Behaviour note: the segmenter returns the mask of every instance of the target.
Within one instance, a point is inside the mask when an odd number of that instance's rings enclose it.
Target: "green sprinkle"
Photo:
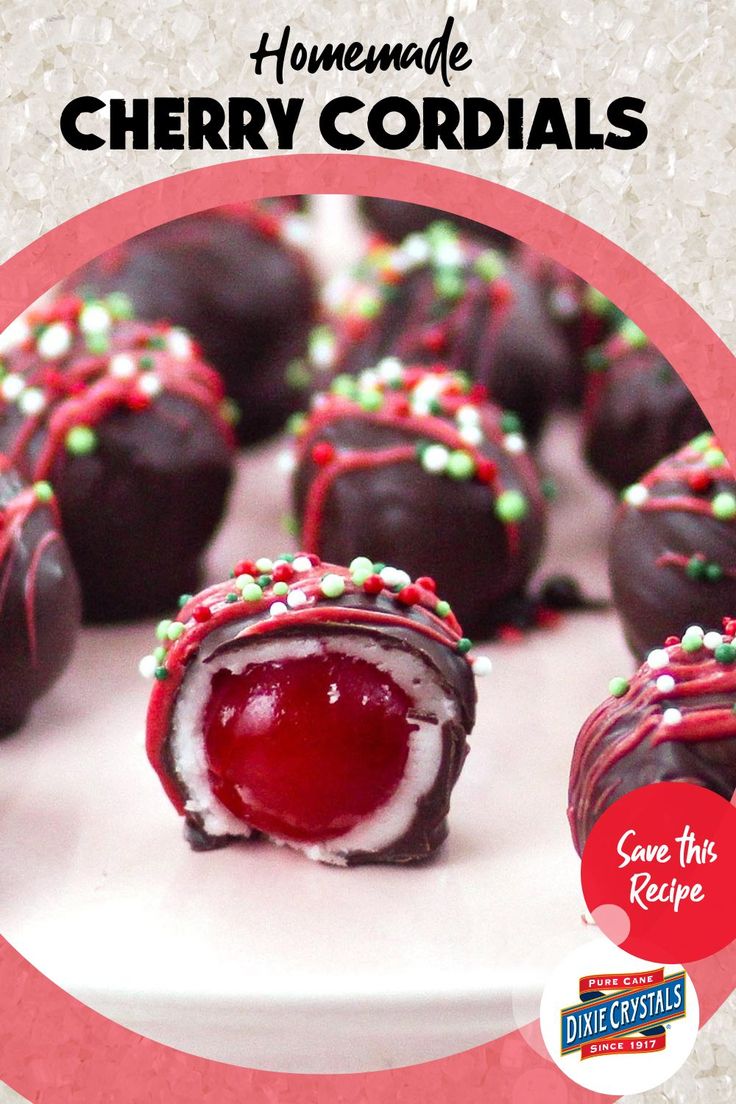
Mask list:
[[[713,515],[720,520],[728,521],[736,517],[736,496],[729,492],[721,492],[714,497],[711,503],[711,507]]]
[[[641,348],[647,346],[648,340],[643,331],[631,320],[627,318],[622,323],[619,332],[621,338],[632,348]]]
[[[723,577],[723,569],[718,563],[707,563],[705,566],[705,577],[710,582],[719,582]]]
[[[354,399],[357,389],[356,379],[346,374],[338,374],[331,383],[330,389],[331,393],[337,396],[349,399]]]
[[[293,514],[287,514],[282,516],[281,520],[281,524],[285,532],[290,535],[296,537],[299,533],[299,522],[297,517]]]
[[[713,434],[709,431],[705,431],[693,439],[690,443],[690,448],[703,453],[713,446]]]
[[[450,453],[447,463],[446,470],[447,475],[456,480],[466,480],[472,477],[475,472],[475,463],[471,455],[464,451],[458,450]]]
[[[255,581],[264,589],[270,585],[273,577],[269,574],[264,573],[264,574],[259,575]]]
[[[541,489],[545,500],[552,502],[556,500],[559,492],[557,484],[553,478],[549,477],[545,477],[541,482]]]
[[[46,481],[39,481],[34,484],[33,487],[37,500],[42,503],[48,503],[52,501],[54,497],[54,492],[51,484]]]
[[[153,369],[154,365],[154,359],[148,355],[140,356],[138,363],[141,370],[149,370]]]
[[[472,646],[472,642],[469,638],[463,637],[457,642],[456,648],[461,654],[465,654],[471,650]]]
[[[703,647],[703,640],[702,636],[693,635],[689,635],[686,633],[681,642],[682,649],[690,654],[698,651]]]
[[[226,595],[224,599],[226,603],[231,604],[238,601],[238,596],[235,592],[231,592]]]
[[[262,557],[255,561],[255,565],[258,572],[261,573],[270,574],[273,570],[273,562],[270,558]]]
[[[161,681],[165,680],[169,677],[169,673],[165,666],[158,666],[155,671],[155,678]]]
[[[226,423],[232,426],[237,424],[241,418],[241,411],[239,406],[233,399],[226,397],[220,404],[219,411],[221,416]]]
[[[380,575],[387,565],[382,562],[375,562],[373,566],[374,573]]]
[[[340,576],[336,574],[328,574],[321,580],[320,587],[321,592],[325,597],[332,598],[338,598],[345,592],[345,580]]]
[[[596,372],[605,371],[608,367],[609,363],[608,358],[601,348],[593,348],[586,351],[583,358],[585,367],[592,372]]]
[[[292,563],[296,557],[294,554],[286,552],[281,554],[276,558],[279,560],[284,561],[287,563]]]
[[[133,305],[129,297],[120,292],[112,292],[103,302],[114,320],[131,320],[134,316],[134,310]]]
[[[299,436],[303,434],[306,428],[308,419],[306,414],[302,413],[293,413],[288,419],[286,425],[287,431],[294,436]]]
[[[169,626],[167,633],[168,639],[174,641],[180,638],[185,631],[185,625],[181,622],[177,621],[173,621]]]
[[[474,263],[474,268],[477,274],[491,282],[501,276],[505,270],[505,266],[499,254],[493,250],[487,250],[480,254],[476,259]]]
[[[249,584],[255,582],[254,576],[245,572],[244,574],[238,575],[235,579],[235,585],[240,589]]]
[[[587,286],[584,296],[584,305],[594,314],[600,316],[607,314],[612,305],[608,298],[595,288]]]
[[[304,361],[300,359],[293,359],[287,366],[285,372],[285,381],[288,387],[296,389],[303,389],[308,387],[311,382],[311,373],[308,367]]]
[[[435,291],[441,298],[453,300],[459,299],[464,292],[465,282],[462,276],[456,271],[449,269],[444,269],[439,271],[435,277],[434,283]]]
[[[167,654],[167,650],[164,646],[159,646],[154,649],[152,654],[158,665],[162,665],[166,658]]]
[[[172,622],[170,619],[165,619],[160,621],[155,631],[156,638],[162,641],[168,639],[168,630]]]
[[[444,600],[440,600],[436,603],[435,612],[439,617],[445,618],[450,614],[451,610],[450,603]]]
[[[506,434],[519,433],[523,431],[523,425],[521,420],[517,414],[510,411],[505,411],[501,418],[501,429],[504,435]]]
[[[380,391],[372,389],[366,389],[360,391],[358,395],[358,401],[360,406],[365,410],[369,412],[377,412],[383,405],[383,396]]]
[[[366,557],[362,556],[358,556],[353,559],[349,565],[349,569],[352,574],[356,572],[367,572],[368,574],[372,574],[374,569],[373,561]]]
[[[714,468],[718,468],[724,466],[726,463],[726,457],[722,450],[715,448],[708,448],[702,457],[707,466]]]
[[[257,582],[247,584],[243,587],[241,592],[244,600],[250,602],[256,602],[261,600],[263,596],[263,592],[261,587]]]
[[[714,651],[714,657],[716,661],[725,664],[731,664],[736,662],[736,646],[724,643],[716,647]]]
[[[689,578],[696,579],[700,579],[706,577],[706,564],[703,558],[697,555],[690,558],[685,569],[686,574]]]
[[[525,496],[518,490],[508,490],[502,492],[496,501],[495,508],[496,515],[505,523],[513,523],[521,521],[528,515],[528,502]]]
[[[371,320],[377,317],[381,310],[381,300],[377,296],[371,295],[366,295],[361,298],[357,304],[357,312],[360,317]]]
[[[87,350],[94,355],[103,355],[109,351],[110,347],[110,343],[108,335],[102,332],[91,332],[85,336],[85,342]]]
[[[274,584],[272,590],[273,594],[280,597],[288,594],[289,588],[288,584],[282,581]]]
[[[161,350],[166,347],[166,338],[162,335],[152,335],[147,342],[147,346],[152,349]]]
[[[630,687],[629,681],[623,677],[618,676],[611,679],[608,687],[610,695],[617,698],[624,696],[628,691]]]
[[[68,452],[76,456],[81,456],[88,455],[94,452],[97,446],[98,441],[96,433],[91,427],[84,425],[79,425],[71,428],[67,433],[65,439],[65,445]]]
[[[178,608],[181,609],[194,597],[190,594],[184,594],[179,597],[178,602]]]

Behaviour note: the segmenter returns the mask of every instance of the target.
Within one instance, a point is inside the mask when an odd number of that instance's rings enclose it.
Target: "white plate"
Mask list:
[[[521,645],[492,645],[493,675],[479,681],[480,709],[469,758],[454,795],[450,840],[437,860],[418,868],[328,868],[263,842],[195,855],[182,840],[181,827],[144,755],[143,726],[149,686],[137,674],[137,660],[151,648],[153,624],[85,630],[70,669],[58,687],[38,706],[28,726],[0,747],[0,931],[27,958],[60,986],[109,1017],[158,1040],[198,1054],[249,1066],[290,1071],[355,1071],[413,1063],[478,1045],[536,1017],[544,977],[562,955],[591,935],[583,922],[578,869],[565,817],[567,774],[573,741],[583,719],[605,694],[608,679],[631,667],[612,613],[569,614],[558,628],[529,634]],[[552,544],[542,572],[573,571],[596,594],[605,590],[604,549],[611,501],[579,468],[573,426],[557,425],[545,448],[561,481]],[[210,576],[219,577],[239,558],[277,552],[287,545],[278,523],[287,501],[286,478],[275,463],[281,444],[258,449],[242,462],[232,509],[210,557]]]

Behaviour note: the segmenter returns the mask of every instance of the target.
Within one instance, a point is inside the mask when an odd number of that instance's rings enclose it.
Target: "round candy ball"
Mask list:
[[[624,491],[614,522],[611,540],[609,566],[613,594],[628,644],[636,657],[642,658],[669,635],[679,635],[691,624],[719,625],[724,610],[736,608],[736,479],[712,433],[704,433],[661,463]]]
[[[107,621],[156,614],[198,584],[200,556],[221,518],[232,475],[234,452],[231,411],[218,374],[203,360],[194,342],[183,329],[134,321],[129,302],[117,295],[104,300],[61,299],[29,315],[21,324],[2,361],[0,385],[0,446],[29,481],[50,481],[55,488],[65,536],[81,581],[86,619]]]

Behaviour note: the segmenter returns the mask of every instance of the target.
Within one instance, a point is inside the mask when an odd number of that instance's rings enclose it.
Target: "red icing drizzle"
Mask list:
[[[595,809],[604,808],[617,786],[617,776],[604,788],[603,779],[634,750],[646,742],[653,748],[667,742],[700,742],[736,738],[736,664],[718,662],[704,646],[695,653],[686,652],[679,643],[665,648],[670,660],[665,667],[653,669],[645,662],[632,679],[629,690],[620,698],[608,697],[590,716],[581,729],[575,746],[570,775],[570,803],[568,815],[576,848],[582,846],[576,825],[587,823]],[[679,708],[682,720],[672,724],[663,723],[664,708]],[[672,675],[675,687],[668,691],[658,689],[656,681],[661,675]],[[704,707],[700,703],[707,698],[721,699]],[[617,728],[621,734],[613,736]]]
[[[186,625],[183,634],[169,646],[165,662],[167,677],[154,683],[149,705],[147,725],[147,754],[169,798],[179,813],[183,816],[185,798],[167,768],[164,758],[176,697],[187,668],[210,633],[230,622],[250,618],[237,635],[237,640],[274,634],[293,628],[338,624],[411,630],[455,651],[463,633],[451,612],[445,619],[436,614],[437,596],[432,589],[415,582],[417,600],[412,609],[421,611],[421,617],[411,617],[397,601],[395,611],[339,605],[322,594],[320,584],[326,574],[341,576],[345,584],[343,600],[355,596],[366,598],[366,591],[354,583],[348,568],[317,562],[307,571],[295,573],[289,591],[301,590],[307,599],[304,605],[277,616],[269,615],[270,605],[284,600],[267,589],[260,600],[227,602],[226,597],[235,592],[232,579],[213,585],[190,599],[179,612],[177,620]],[[203,608],[211,615],[205,620],[198,620],[194,612],[200,615]],[[383,595],[395,598],[390,589],[386,588]]]
[[[34,481],[48,478],[57,457],[64,447],[66,435],[75,426],[95,427],[117,408],[123,407],[135,413],[150,407],[157,399],[145,393],[145,380],[155,378],[161,387],[159,393],[175,394],[197,405],[208,413],[230,445],[235,443],[232,428],[222,415],[221,407],[225,396],[220,376],[201,359],[194,341],[190,353],[180,359],[169,351],[149,346],[151,340],[166,340],[173,330],[165,324],[150,325],[134,322],[113,322],[109,331],[110,349],[103,355],[89,354],[78,324],[84,304],[81,299],[67,298],[52,304],[47,309],[29,314],[28,321],[32,330],[64,321],[73,335],[69,351],[56,358],[43,360],[29,341],[10,353],[7,362],[8,371],[23,376],[26,388],[40,389],[46,402],[41,413],[24,416],[9,453],[11,463],[28,471],[28,447],[39,430],[46,435],[29,474]],[[136,364],[136,372],[126,379],[109,374],[110,359],[129,354]],[[0,414],[12,404],[0,395]],[[146,358],[151,367],[140,367],[141,358]],[[178,327],[176,333],[185,333]]]

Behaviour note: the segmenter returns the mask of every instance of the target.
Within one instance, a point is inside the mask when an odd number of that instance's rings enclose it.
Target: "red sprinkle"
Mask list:
[[[421,599],[421,592],[417,585],[412,584],[408,584],[398,592],[397,597],[402,604],[410,606],[418,603]]]
[[[489,484],[493,481],[497,474],[498,469],[496,464],[490,460],[485,458],[478,461],[476,468],[476,476],[481,483]]]
[[[417,578],[415,582],[417,587],[431,591],[432,593],[436,593],[436,589],[437,589],[435,580],[431,577],[427,576],[422,576]]]
[[[313,447],[311,451],[311,455],[313,462],[321,466],[324,466],[332,462],[335,456],[335,449],[329,442],[318,442]]]
[[[446,347],[446,333],[440,326],[432,326],[426,330],[422,337],[422,343],[427,350],[435,353],[439,353]]]
[[[130,410],[138,412],[148,409],[151,404],[151,399],[141,391],[133,391],[127,396],[126,403]]]
[[[678,645],[681,639],[673,635],[671,635],[666,638],[665,643],[665,647],[670,647]]]
[[[507,625],[509,626],[503,626],[499,631],[499,637],[502,642],[512,644],[520,643],[524,638],[524,634],[522,630],[515,626]]]
[[[708,471],[694,471],[687,476],[687,481],[691,489],[697,493],[703,493],[708,491],[711,487],[713,483],[713,477]]]
[[[203,623],[209,620],[212,616],[211,611],[206,605],[197,605],[192,612],[192,616],[195,621],[199,623]]]
[[[295,573],[293,568],[290,563],[283,563],[285,564],[280,564],[275,567],[272,574],[273,582],[288,582],[294,577]]]
[[[560,622],[562,615],[560,611],[541,606],[535,613],[535,622],[538,627],[543,628],[551,628],[555,626]]]
[[[255,562],[246,560],[245,561],[241,561],[235,565],[234,572],[235,577],[246,574],[255,575],[257,574]]]
[[[364,591],[370,594],[378,594],[384,589],[384,583],[379,574],[370,575],[364,582],[363,587]]]
[[[471,403],[481,403],[487,401],[488,397],[488,392],[486,386],[479,383],[474,383],[471,388],[468,397]]]
[[[514,295],[513,290],[508,282],[502,279],[498,279],[491,284],[489,291],[491,301],[494,306],[503,306],[512,302]]]

